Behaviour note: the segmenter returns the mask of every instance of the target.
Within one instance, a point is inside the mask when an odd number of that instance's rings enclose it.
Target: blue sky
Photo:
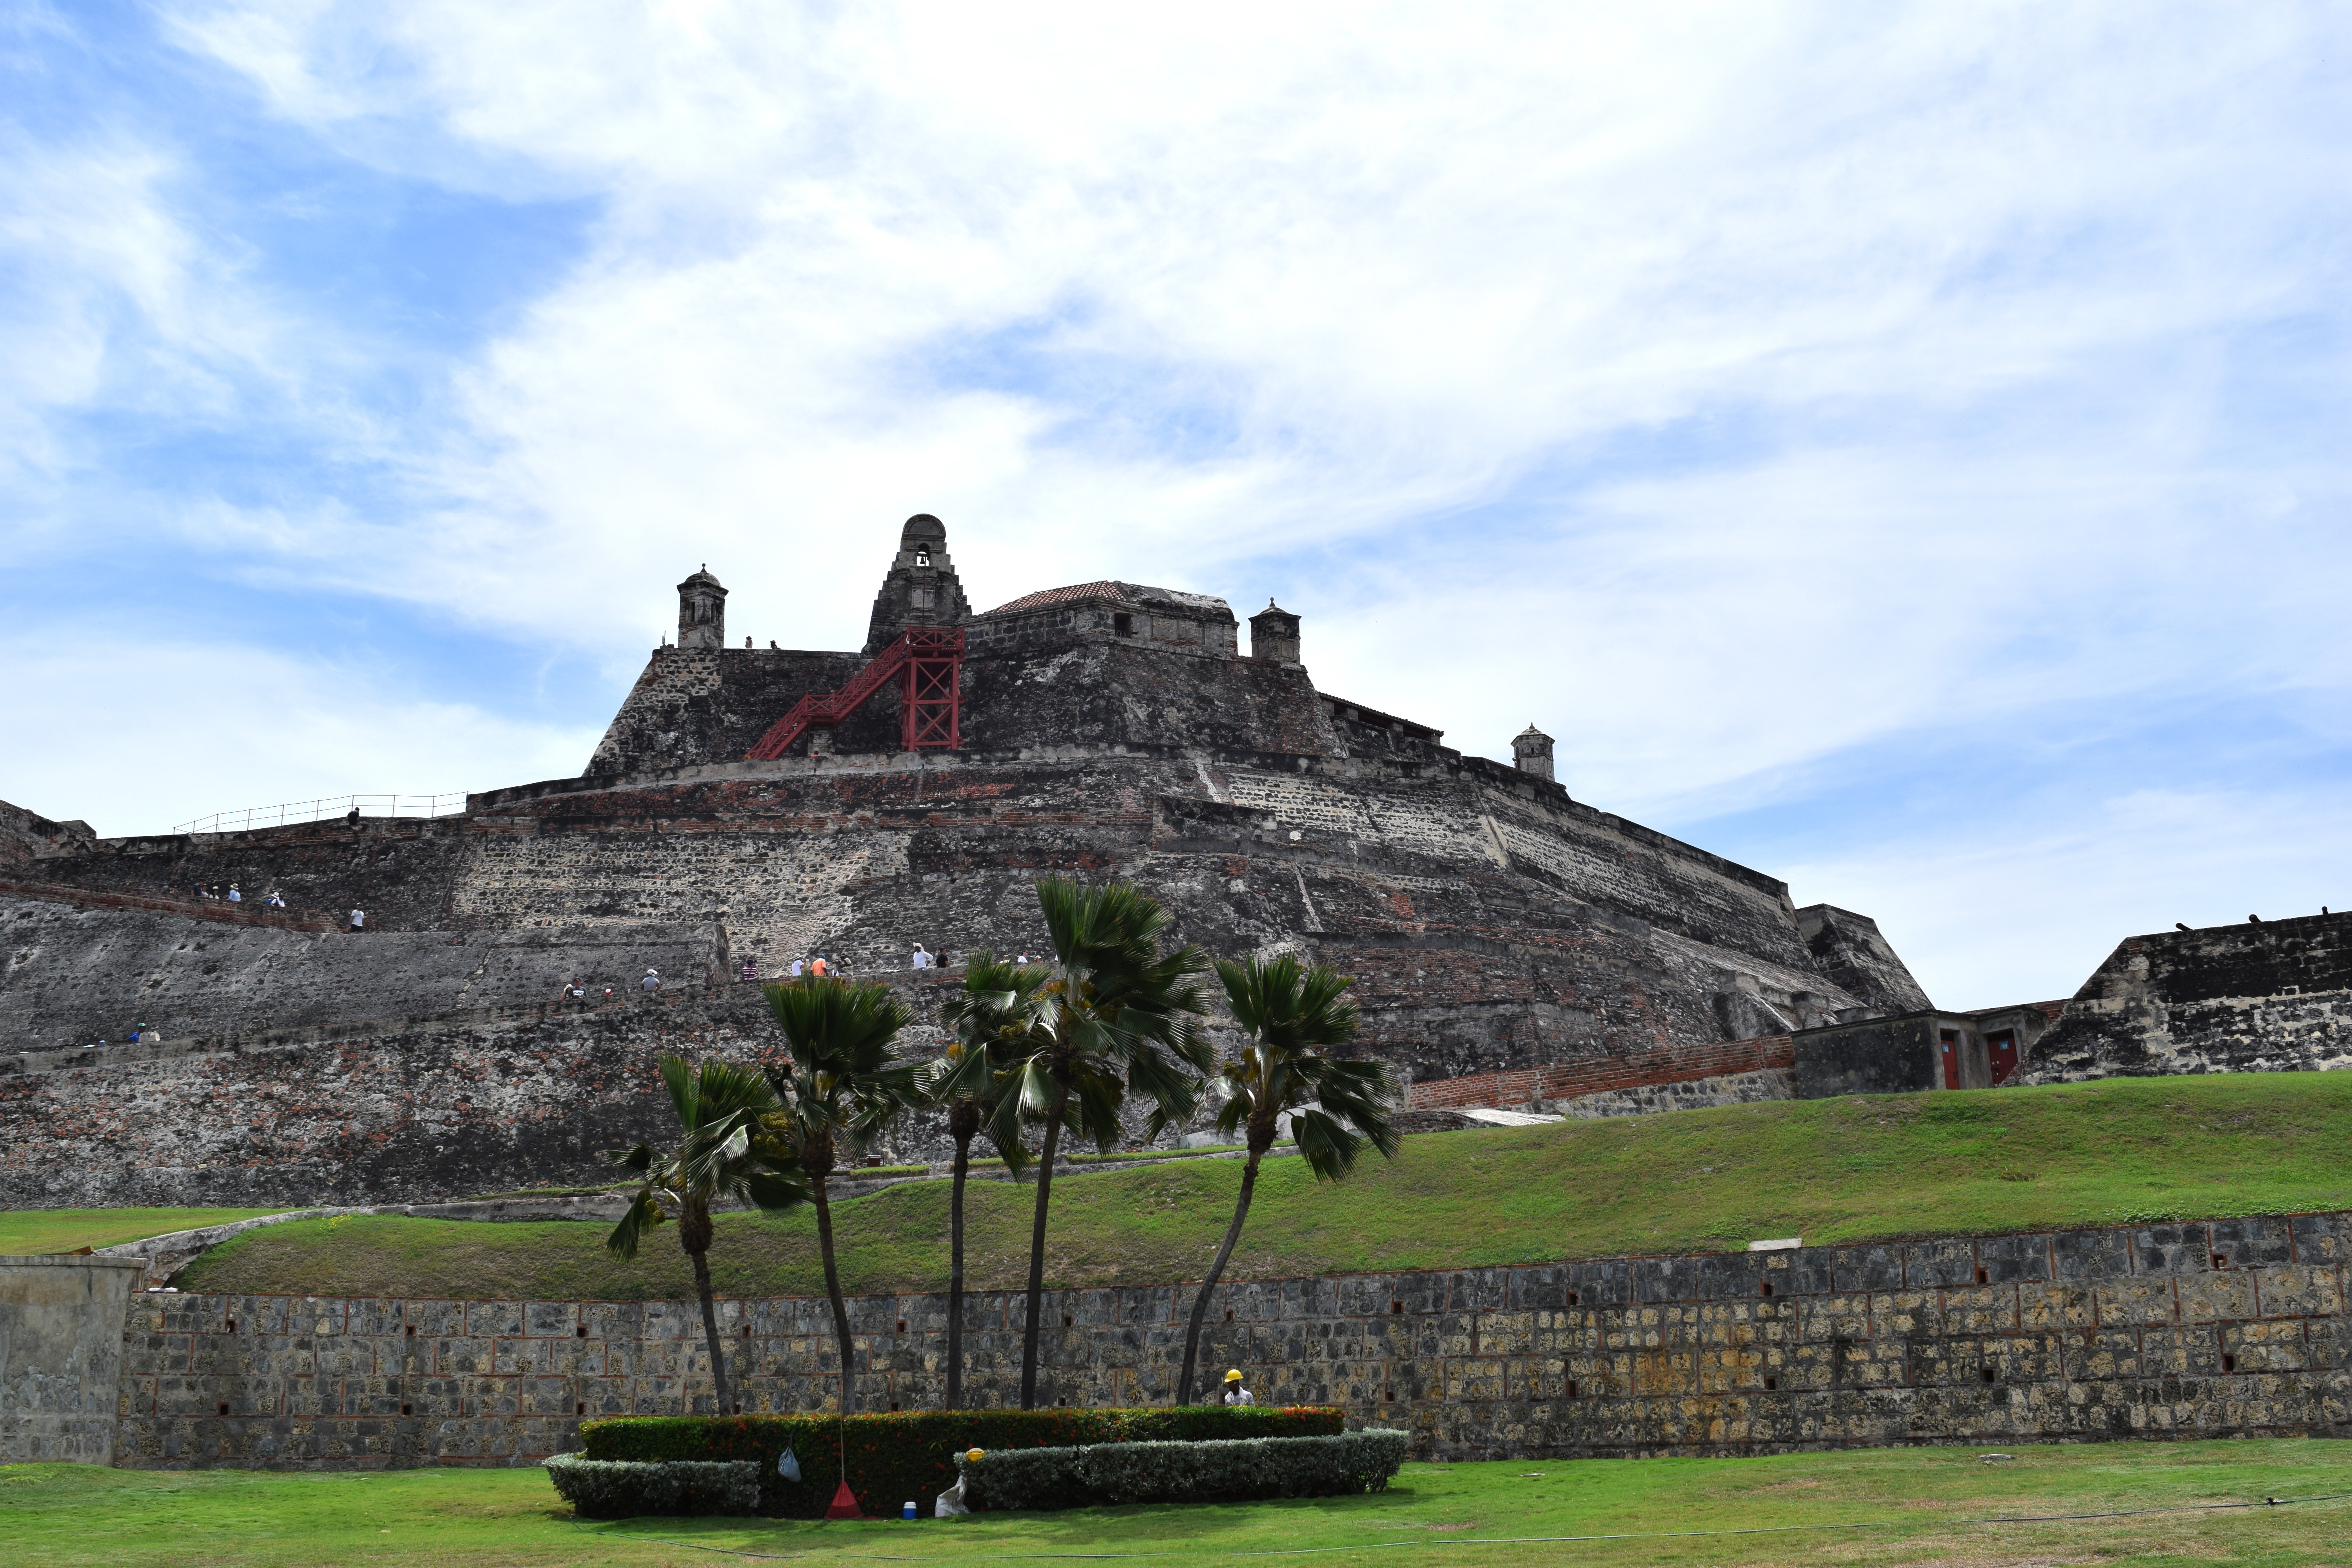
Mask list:
[[[1167,8],[671,5],[0,5],[0,542],[14,727],[0,796],[114,834],[320,793],[472,789],[575,772],[701,562],[730,585],[730,629],[793,646],[854,647],[898,520],[935,510],[977,602],[1110,574],[1302,611],[1309,667],[1323,688],[1422,719],[1488,756],[1531,719],[1554,734],[1571,793],[1876,916],[1939,1002],[1962,1006],[2064,994],[2126,933],[2352,903],[2347,249],[2349,22],[2329,5],[1213,6]]]

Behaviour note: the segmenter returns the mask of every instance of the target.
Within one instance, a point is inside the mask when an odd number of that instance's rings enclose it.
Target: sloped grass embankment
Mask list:
[[[1243,1279],[1738,1248],[1753,1238],[1794,1236],[1822,1243],[2352,1207],[2352,1072],[2129,1079],[2048,1088],[1758,1104],[1638,1118],[1415,1136],[1392,1164],[1370,1155],[1347,1182],[1318,1185],[1295,1159],[1268,1161],[1231,1277]],[[183,1289],[264,1293],[569,1300],[690,1298],[691,1270],[667,1228],[625,1266],[604,1254],[603,1224],[485,1224],[357,1216],[268,1226],[222,1245],[184,1271]],[[1197,1279],[1228,1220],[1241,1169],[1234,1161],[1196,1161],[1056,1180],[1047,1279],[1061,1287]],[[944,1289],[948,1182],[905,1184],[835,1207],[845,1289],[856,1294]],[[823,1293],[811,1215],[723,1215],[710,1260],[719,1291],[734,1296]],[[1024,1281],[1031,1187],[977,1182],[968,1187],[970,1284],[979,1289],[1015,1289]]]

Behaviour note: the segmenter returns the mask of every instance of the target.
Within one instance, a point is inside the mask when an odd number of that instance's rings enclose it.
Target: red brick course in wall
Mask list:
[[[1793,1039],[1786,1034],[1735,1041],[1662,1048],[1628,1057],[1555,1064],[1412,1084],[1408,1100],[1409,1109],[1496,1108],[1737,1074],[1793,1067]]]

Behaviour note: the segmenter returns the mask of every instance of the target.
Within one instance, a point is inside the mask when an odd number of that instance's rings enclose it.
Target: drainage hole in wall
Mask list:
[[[583,1339],[589,1337],[589,1331],[586,1326],[583,1324],[576,1327],[575,1331],[576,1337]]]
[[[575,1408],[575,1415],[585,1415],[586,1408],[584,1402],[577,1402]]]
[[[2230,1266],[2225,1255],[2219,1253],[2211,1254],[2212,1267],[2216,1269],[2225,1269]]]
[[[1978,1267],[1975,1271],[1975,1282],[1979,1285],[1989,1284],[1989,1270],[1983,1267]]]
[[[400,1412],[403,1416],[407,1416],[413,1414],[413,1405],[409,1403],[403,1403],[400,1408]]]
[[[1567,1293],[1567,1304],[1571,1307],[1579,1305],[1579,1293],[1573,1289]]]
[[[1777,1376],[1768,1374],[1764,1379],[1764,1386],[1767,1391],[1776,1391],[1778,1386]]]
[[[236,1321],[233,1318],[227,1318],[226,1321],[226,1331],[234,1334],[236,1331]]]
[[[1402,1305],[1401,1300],[1392,1300],[1391,1306],[1391,1315],[1401,1315],[1402,1310]]]
[[[742,1413],[743,1406],[739,1403],[734,1403],[731,1407],[731,1413],[739,1415]]]
[[[219,1416],[226,1416],[229,1413],[229,1405],[226,1402],[220,1402],[217,1408]]]
[[[890,1405],[890,1409],[893,1413],[900,1411],[900,1402],[893,1401]]]
[[[1570,1379],[1567,1383],[1566,1389],[1567,1396],[1571,1398],[1578,1397],[1578,1381]]]
[[[747,1338],[751,1336],[751,1331],[748,1324],[741,1327],[740,1332],[740,1337]]]
[[[1761,1283],[1760,1288],[1760,1294],[1768,1299],[1773,1295],[1773,1284],[1768,1280]]]
[[[1994,1369],[1990,1367],[1980,1369],[1981,1381],[1989,1385],[1997,1380],[1997,1374]]]
[[[1069,1328],[1074,1326],[1074,1320],[1071,1314],[1065,1313],[1062,1320],[1065,1327]]]
[[[1388,1390],[1384,1392],[1384,1401],[1388,1403],[1393,1403],[1395,1397],[1392,1390]],[[1571,1393],[1573,1386],[1571,1384]]]
[[[1233,1309],[1227,1309],[1224,1314],[1224,1321],[1230,1322],[1234,1321],[1234,1314]]]
[[[406,1326],[404,1331],[406,1337],[415,1337],[417,1331],[415,1326],[412,1324]]]
[[[1056,1407],[1062,1407],[1066,1405],[1066,1399],[1056,1399]]]
[[[903,1334],[908,1331],[908,1325],[905,1320],[897,1321],[896,1333]]]
[[[2221,1366],[2224,1373],[2235,1372],[2235,1359],[2233,1353],[2224,1352],[2221,1357]]]

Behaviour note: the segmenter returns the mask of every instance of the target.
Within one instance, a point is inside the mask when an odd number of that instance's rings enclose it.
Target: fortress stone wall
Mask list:
[[[1216,1292],[1202,1352],[1209,1364],[1242,1366],[1263,1400],[1340,1404],[1355,1424],[1408,1427],[1418,1457],[1464,1458],[1722,1454],[1887,1445],[2352,1435],[2352,1321],[2345,1307],[2352,1215],[2335,1214],[1695,1257],[1625,1258],[1504,1268],[1234,1282]],[[133,1297],[124,1339],[118,1463],[151,1467],[342,1468],[523,1463],[578,1447],[578,1422],[592,1416],[709,1411],[709,1367],[694,1304],[373,1300],[145,1294]],[[1039,1392],[1047,1403],[1144,1405],[1170,1399],[1192,1293],[1167,1285],[1048,1292]],[[828,1409],[839,1371],[824,1300],[721,1300],[719,1321],[747,1411]],[[852,1298],[860,1407],[937,1409],[943,1382],[943,1296]],[[983,1406],[1018,1393],[1021,1297],[982,1292],[967,1301],[968,1391]]]

